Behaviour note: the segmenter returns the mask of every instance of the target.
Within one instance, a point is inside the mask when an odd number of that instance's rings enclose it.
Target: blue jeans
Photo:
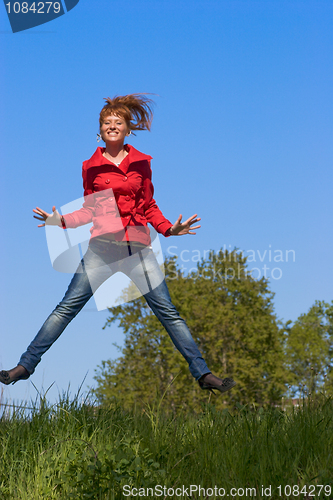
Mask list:
[[[99,238],[95,238],[90,241],[88,249],[71,281],[64,297],[47,319],[21,358],[18,364],[24,366],[31,375],[33,373],[42,356],[58,338],[73,318],[77,315],[101,284],[116,272],[120,271],[126,274],[135,284],[145,298],[149,306],[167,331],[173,343],[188,363],[191,374],[197,380],[205,374],[210,372],[183,318],[181,318],[171,300],[165,280],[151,248],[133,244],[129,245],[116,243]]]

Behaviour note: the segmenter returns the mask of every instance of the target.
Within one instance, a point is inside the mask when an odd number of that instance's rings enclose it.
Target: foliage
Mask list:
[[[333,354],[333,301],[329,304],[322,301],[316,301],[306,314],[302,314],[291,327],[289,321],[286,327],[286,343],[285,347],[286,359],[286,364],[290,374],[291,394],[301,393],[313,395],[320,390],[332,395],[333,369],[331,362]]]
[[[56,483],[58,488],[57,492],[65,492],[67,498],[83,499],[88,498],[104,497],[111,493],[120,496],[124,485],[134,486],[138,484],[142,487],[151,487],[165,480],[165,471],[160,468],[160,464],[152,459],[148,448],[143,449],[139,439],[135,434],[131,436],[119,437],[103,446],[96,452],[89,442],[85,442],[79,439],[75,439],[70,453],[58,462],[58,468],[54,472],[59,474],[59,479]]]
[[[116,500],[124,498],[123,487],[147,488],[161,485],[167,487],[199,485],[205,488],[212,487],[225,488],[227,495],[231,488],[255,488],[257,498],[263,499],[268,497],[261,494],[261,485],[272,486],[272,499],[279,499],[277,486],[298,485],[300,489],[307,485],[327,485],[333,489],[333,403],[331,399],[305,403],[299,408],[286,413],[277,408],[259,408],[237,404],[233,411],[219,411],[213,404],[205,404],[199,413],[178,411],[176,416],[165,414],[158,400],[153,403],[159,411],[146,407],[144,412],[128,412],[118,406],[96,407],[86,398],[80,405],[77,396],[73,401],[63,396],[56,405],[49,405],[44,398],[32,404],[32,410],[13,408],[0,414],[0,498],[6,500],[33,500],[37,499],[54,500],[71,499]],[[192,499],[203,498],[194,493]],[[212,495],[212,500],[221,497]],[[331,498],[328,494],[320,498]]]
[[[231,252],[221,250],[216,253],[211,251],[207,259],[202,259],[187,277],[183,276],[174,258],[165,262],[166,278],[172,300],[180,314],[186,321],[211,371],[222,377],[232,376],[238,385],[223,397],[216,400],[216,406],[220,408],[233,405],[237,402],[244,404],[251,403],[262,405],[271,405],[279,401],[285,389],[286,375],[283,365],[283,335],[273,311],[273,294],[268,287],[268,281],[264,278],[254,280],[246,266],[246,260],[236,249]],[[174,412],[180,407],[198,411],[202,402],[206,401],[209,396],[194,383],[186,363],[173,346],[166,332],[142,298],[110,309],[111,315],[105,325],[109,326],[117,320],[125,332],[125,345],[117,361],[103,361],[96,376],[98,387],[94,392],[101,402],[119,402],[127,409],[148,404],[165,394],[162,405]]]

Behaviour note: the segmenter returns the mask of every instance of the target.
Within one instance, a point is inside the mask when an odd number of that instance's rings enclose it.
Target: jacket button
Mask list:
[[[104,182],[107,184],[111,183],[110,182],[110,180],[108,179]]]
[[[125,176],[123,179],[124,182],[127,181],[128,178]]]
[[[127,200],[125,201],[129,201],[130,200],[130,196],[127,195],[125,199]]]

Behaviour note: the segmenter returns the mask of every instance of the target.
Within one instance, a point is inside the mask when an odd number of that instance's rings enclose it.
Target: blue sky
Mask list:
[[[73,10],[53,22],[12,35],[4,6],[0,18],[2,77],[1,124],[2,222],[3,238],[1,248],[2,272],[0,369],[13,367],[48,315],[65,294],[71,275],[56,272],[51,266],[43,228],[39,230],[31,211],[36,205],[50,211],[53,204],[59,207],[82,196],[81,163],[92,155],[97,146],[98,118],[104,97],[135,92],[155,92],[155,114],[151,133],[139,132],[129,143],[151,156],[156,200],[166,217],[175,222],[180,212],[185,218],[197,212],[202,217],[202,226],[196,236],[160,238],[165,256],[176,252],[187,271],[205,250],[237,247],[253,258],[248,267],[266,268],[278,318],[294,320],[309,309],[315,300],[332,300],[332,113],[332,5],[331,1],[237,0],[130,1],[120,2],[81,0]],[[74,393],[88,371],[84,388],[93,385],[94,370],[102,359],[114,358],[119,354],[113,343],[122,344],[122,333],[116,326],[102,331],[108,313],[88,304],[45,356],[31,379],[39,391],[55,382],[48,395],[53,400],[70,385]],[[4,389],[4,397],[12,401],[34,398],[37,392],[28,380]]]

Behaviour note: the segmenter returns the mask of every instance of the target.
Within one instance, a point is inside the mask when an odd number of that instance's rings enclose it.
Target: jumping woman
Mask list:
[[[101,284],[118,271],[125,273],[135,284],[154,313],[167,331],[173,343],[188,363],[190,372],[202,389],[226,392],[236,385],[232,378],[221,379],[211,373],[193,339],[186,323],[181,317],[172,303],[164,277],[151,247],[150,233],[146,223],[151,224],[156,231],[166,237],[178,235],[195,234],[200,218],[194,215],[182,223],[182,216],[173,224],[164,217],[153,198],[154,191],[151,179],[151,157],[124,143],[126,137],[136,130],[150,130],[153,101],[144,94],[132,94],[106,99],[99,118],[100,130],[99,138],[105,142],[105,147],[98,147],[90,159],[84,162],[82,170],[85,202],[80,210],[61,216],[53,205],[51,215],[38,207],[33,210],[35,218],[44,222],[37,226],[53,225],[65,228],[74,228],[92,222],[91,234],[88,249],[80,263],[64,297],[47,319],[14,368],[0,372],[0,381],[6,385],[28,379],[33,373],[42,356],[58,338],[73,318],[77,315]]]

